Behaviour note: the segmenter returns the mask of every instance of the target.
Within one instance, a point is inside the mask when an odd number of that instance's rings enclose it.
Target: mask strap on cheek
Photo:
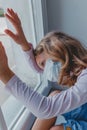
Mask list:
[[[59,73],[60,69],[61,66],[59,62],[54,62],[52,69],[52,78],[53,76],[52,80],[55,82],[59,81],[58,80]]]
[[[54,62],[50,59],[48,60],[47,60],[45,65],[44,74],[49,81],[57,82],[58,78],[58,75],[60,70],[60,66],[61,66],[59,62]]]

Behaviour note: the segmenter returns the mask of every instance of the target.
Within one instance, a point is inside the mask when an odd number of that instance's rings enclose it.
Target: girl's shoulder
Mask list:
[[[83,69],[81,73],[78,77],[77,79],[78,79],[82,77],[87,77],[87,68],[86,68],[84,69]]]
[[[87,68],[86,68],[84,69],[83,69],[80,75],[87,74]]]

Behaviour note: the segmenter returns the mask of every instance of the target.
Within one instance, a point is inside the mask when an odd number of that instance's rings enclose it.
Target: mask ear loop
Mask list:
[[[53,63],[51,59],[48,59],[46,62],[43,74],[43,76],[45,79],[50,81],[51,79],[52,81],[52,71]]]
[[[43,77],[47,80],[54,82],[58,82],[58,77],[61,66],[61,63],[59,62],[55,62],[50,59],[49,58],[46,62],[43,74]]]
[[[52,73],[52,81],[54,82],[58,82],[58,77],[60,68],[59,67],[59,63],[57,62],[53,62]]]

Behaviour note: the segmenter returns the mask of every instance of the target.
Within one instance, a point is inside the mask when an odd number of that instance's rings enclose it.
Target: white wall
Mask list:
[[[49,31],[54,30],[62,31],[64,32],[72,35],[79,39],[80,39],[87,44],[87,0],[47,0],[48,21],[48,27]]]

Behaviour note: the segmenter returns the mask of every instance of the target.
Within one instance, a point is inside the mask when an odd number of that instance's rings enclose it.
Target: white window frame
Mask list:
[[[5,122],[1,108],[0,106],[0,130],[7,130],[6,122]]]
[[[34,26],[35,32],[36,43],[38,43],[44,36],[48,31],[48,24],[47,13],[46,0],[42,0],[34,1],[36,0],[31,0],[32,9],[33,19]]]

